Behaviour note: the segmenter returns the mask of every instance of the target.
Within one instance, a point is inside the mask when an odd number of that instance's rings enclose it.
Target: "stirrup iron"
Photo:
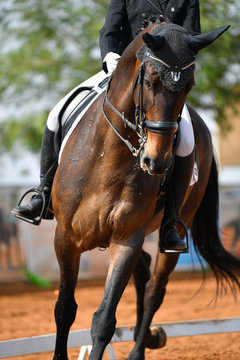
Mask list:
[[[46,202],[45,194],[43,190],[41,190],[37,187],[32,187],[32,188],[26,191],[21,198],[17,206],[20,206],[24,198],[30,193],[35,193],[40,196],[41,196],[42,200],[42,208],[40,214],[40,215],[33,219],[28,218],[23,216],[19,214],[14,214],[15,217],[27,222],[34,225],[39,225],[44,215],[45,206]]]
[[[52,176],[55,172],[58,164],[56,160],[49,169],[43,178],[39,186],[37,187],[33,187],[24,193],[20,200],[18,204],[19,207],[26,195],[32,192],[32,193],[36,193],[38,195],[42,198],[42,208],[40,214],[40,215],[35,218],[31,219],[27,217],[18,214],[14,214],[14,216],[18,218],[34,225],[39,225],[42,219],[44,218],[49,219],[53,219],[54,215],[54,213],[52,212],[50,204],[51,204],[51,195],[49,196],[49,200],[47,205],[46,202],[46,198],[44,190],[44,188],[49,177],[50,176]]]
[[[160,242],[159,246],[161,254],[162,253],[189,253],[189,241],[188,230],[185,224],[180,217],[176,216],[175,215],[174,219],[170,219],[167,221],[166,222],[161,230],[161,233],[164,233],[164,231],[167,225],[174,220],[174,223],[179,223],[177,224],[181,225],[184,230],[186,239],[186,247],[183,249],[176,250],[172,249],[164,249],[162,245],[161,236],[160,237]]]

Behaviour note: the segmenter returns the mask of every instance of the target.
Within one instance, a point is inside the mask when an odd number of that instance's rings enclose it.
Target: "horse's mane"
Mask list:
[[[137,30],[136,35],[140,33],[143,30],[152,25],[155,25],[165,23],[170,23],[169,19],[164,15],[150,15],[148,18],[144,19],[142,23],[142,27]]]

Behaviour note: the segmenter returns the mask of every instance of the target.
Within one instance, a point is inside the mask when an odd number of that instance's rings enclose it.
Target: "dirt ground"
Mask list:
[[[0,284],[0,340],[42,335],[55,332],[54,311],[54,306],[58,293],[58,287],[56,283],[50,290],[43,290],[23,282],[8,284]],[[210,275],[198,294],[195,293],[201,288],[202,278],[198,273],[191,274],[187,273],[174,274],[169,282],[164,303],[155,316],[153,322],[183,321],[188,320],[233,317],[240,317],[239,300],[235,302],[230,292],[221,296],[216,303],[208,304],[214,296],[216,288],[215,281]],[[207,335],[187,337],[169,338],[165,348],[157,350],[146,350],[146,360],[196,360],[240,360],[240,333],[232,333],[230,334]],[[102,298],[104,281],[85,281],[78,282],[76,293],[76,299],[78,303],[78,313],[72,330],[82,329],[90,327],[92,315],[99,305]],[[117,311],[117,326],[135,324],[135,290],[131,281],[122,298]],[[132,342],[127,342],[113,345],[118,360],[126,359],[133,346]],[[52,358],[53,353],[43,353],[11,358],[17,360],[43,360]],[[69,360],[78,359],[79,348],[69,349]],[[104,354],[104,359],[108,360],[108,355]]]

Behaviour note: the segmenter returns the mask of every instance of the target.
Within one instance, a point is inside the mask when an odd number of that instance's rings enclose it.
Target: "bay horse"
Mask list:
[[[55,235],[55,249],[60,268],[60,282],[59,295],[55,307],[55,316],[57,331],[54,360],[67,360],[67,340],[70,328],[75,318],[77,307],[74,295],[78,274],[80,257],[83,252],[98,247],[109,247],[110,262],[102,302],[93,316],[91,328],[92,346],[90,360],[100,360],[115,331],[116,323],[116,308],[132,273],[137,291],[137,324],[135,330],[135,346],[128,358],[132,360],[143,360],[145,347],[155,348],[164,346],[166,337],[161,329],[150,330],[152,317],[163,301],[169,274],[173,271],[178,259],[179,253],[159,253],[157,263],[155,277],[151,279],[149,288],[145,286],[150,278],[149,266],[151,257],[141,249],[146,235],[160,228],[164,210],[155,211],[162,179],[173,163],[173,145],[178,125],[177,120],[186,98],[194,83],[194,55],[221,35],[228,27],[223,27],[195,37],[191,36],[182,28],[176,25],[164,23],[150,26],[138,35],[124,52],[104,94],[100,95],[84,116],[71,135],[63,151],[53,184],[52,197],[53,208],[57,223]],[[233,291],[239,286],[240,262],[222,247],[218,232],[217,213],[218,190],[216,162],[214,158],[210,133],[202,120],[194,110],[190,108],[198,154],[198,180],[189,190],[181,215],[188,228],[192,227],[192,234],[195,246],[212,269],[220,286],[225,283],[230,285]],[[168,58],[177,61],[175,64],[167,64]],[[184,237],[184,231],[179,229],[181,236]]]

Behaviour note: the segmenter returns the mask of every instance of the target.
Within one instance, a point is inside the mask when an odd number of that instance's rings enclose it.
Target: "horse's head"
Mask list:
[[[171,166],[173,144],[176,132],[178,128],[178,120],[187,95],[194,83],[195,56],[198,51],[211,43],[228,28],[228,25],[207,33],[195,36],[191,36],[181,27],[171,24],[164,24],[154,27],[151,33],[145,32],[142,36],[144,43],[137,52],[137,57],[141,62],[138,79],[138,91],[135,91],[135,100],[139,114],[142,130],[145,135],[145,144],[140,155],[141,168],[151,174],[162,174]]]

